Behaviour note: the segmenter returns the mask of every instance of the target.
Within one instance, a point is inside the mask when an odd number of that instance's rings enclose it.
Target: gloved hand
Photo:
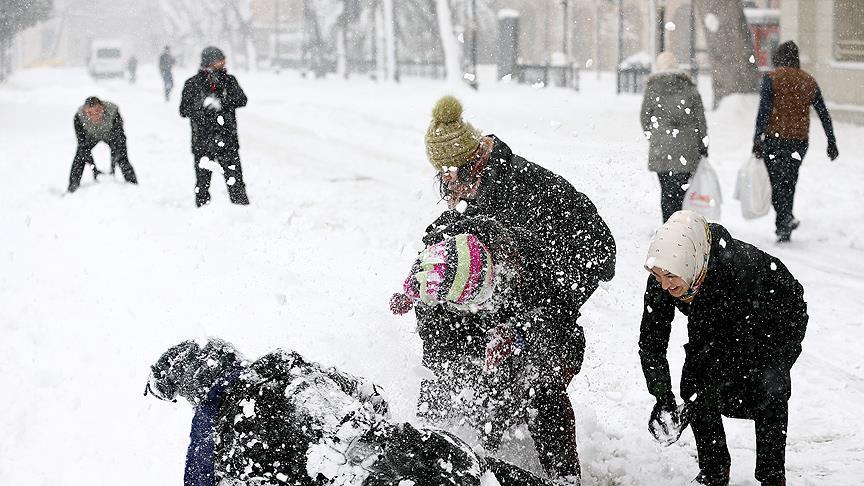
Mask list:
[[[204,99],[203,103],[203,107],[215,111],[221,111],[222,107],[221,100],[216,96],[211,94]]]
[[[839,152],[836,143],[836,141],[830,141],[828,144],[827,150],[827,154],[829,158],[833,161],[836,160],[839,155]]]
[[[707,158],[709,155],[708,151],[708,147],[704,145],[700,145],[699,152],[700,156]]]
[[[689,410],[690,402],[685,402],[676,408],[674,395],[670,392],[667,396],[657,401],[652,412],[648,427],[651,434],[657,442],[664,446],[668,446],[676,442],[680,437],[683,431],[689,424],[690,419],[689,414]]]
[[[390,310],[395,315],[403,315],[412,309],[414,304],[414,300],[404,293],[395,293],[391,296],[390,303]]]
[[[752,151],[753,155],[758,159],[764,159],[765,156],[764,151],[764,146],[762,141],[758,139],[755,139],[753,144]]]
[[[505,359],[521,349],[524,345],[524,340],[517,330],[508,324],[501,324],[489,330],[486,334],[489,340],[486,346],[483,368],[484,373],[489,374],[495,371]]]

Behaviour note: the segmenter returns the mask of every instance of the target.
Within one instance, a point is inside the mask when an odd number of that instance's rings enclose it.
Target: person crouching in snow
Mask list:
[[[584,336],[571,303],[585,297],[558,274],[562,267],[550,258],[550,248],[534,234],[521,228],[506,228],[490,218],[475,217],[465,219],[448,227],[452,234],[429,246],[420,254],[403,286],[403,292],[391,297],[391,311],[403,315],[414,305],[418,331],[423,342],[423,363],[437,378],[421,382],[418,415],[433,424],[442,425],[465,421],[474,427],[484,448],[492,453],[501,445],[503,433],[511,426],[527,423],[542,466],[548,475],[564,484],[578,484],[580,476],[574,413],[566,391],[567,385],[581,369],[585,343]]]
[[[228,342],[210,337],[203,346],[192,340],[182,342],[168,349],[151,368],[145,391],[162,400],[175,401],[178,396],[186,399],[195,407],[184,477],[184,486],[272,486],[288,484],[296,486],[394,486],[408,484],[419,486],[479,486],[484,483],[504,486],[552,486],[547,482],[504,462],[480,457],[458,438],[442,431],[415,428],[406,423],[395,423],[389,419],[388,405],[377,386],[366,380],[308,361],[297,352],[278,350],[250,363]],[[490,475],[499,483],[489,482]]]
[[[92,96],[87,98],[84,103],[77,111],[74,118],[74,128],[78,144],[70,172],[68,192],[73,193],[79,188],[84,169],[87,164],[92,166],[95,180],[101,173],[97,168],[93,159],[92,150],[100,142],[104,142],[109,146],[111,153],[111,174],[114,173],[115,166],[119,166],[126,181],[133,184],[137,184],[137,179],[133,168],[128,160],[126,138],[123,121],[116,104]]]
[[[680,390],[695,437],[700,471],[692,485],[728,486],[730,462],[721,416],[754,420],[756,433],[756,478],[764,486],[785,485],[785,453],[789,398],[791,394],[790,370],[801,352],[808,316],[802,287],[780,260],[747,243],[732,238],[723,225],[707,223],[701,215],[690,211],[678,211],[657,230],[650,243],[645,268],[650,272],[645,293],[639,344],[641,363],[649,391],[657,400],[648,425],[652,432],[663,429],[664,413],[676,414],[676,400],[672,390],[666,353],[676,308],[688,317],[688,334]]]

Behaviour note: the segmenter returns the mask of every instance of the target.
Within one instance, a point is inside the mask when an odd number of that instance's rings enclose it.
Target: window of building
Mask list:
[[[834,0],[833,18],[834,22],[834,58],[841,61],[849,61],[864,62],[864,8],[862,8],[860,0]]]

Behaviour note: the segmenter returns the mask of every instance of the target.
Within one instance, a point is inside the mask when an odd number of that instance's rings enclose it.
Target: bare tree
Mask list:
[[[712,79],[715,109],[723,97],[736,93],[746,93],[758,91],[758,69],[755,61],[753,44],[744,13],[741,0],[695,0],[705,32],[712,68]]]
[[[52,10],[53,4],[52,0],[0,0],[0,82],[4,82],[11,71],[11,58],[8,54],[13,37],[19,32],[35,24],[40,21],[48,18]]]

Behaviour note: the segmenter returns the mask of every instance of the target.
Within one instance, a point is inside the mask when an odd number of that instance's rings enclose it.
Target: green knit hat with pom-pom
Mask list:
[[[459,100],[452,96],[443,96],[435,105],[432,111],[432,119],[426,133],[425,138],[427,157],[436,170],[442,171],[444,167],[460,167],[467,163],[470,155],[478,146],[482,137],[481,132],[462,119],[463,108]]]

